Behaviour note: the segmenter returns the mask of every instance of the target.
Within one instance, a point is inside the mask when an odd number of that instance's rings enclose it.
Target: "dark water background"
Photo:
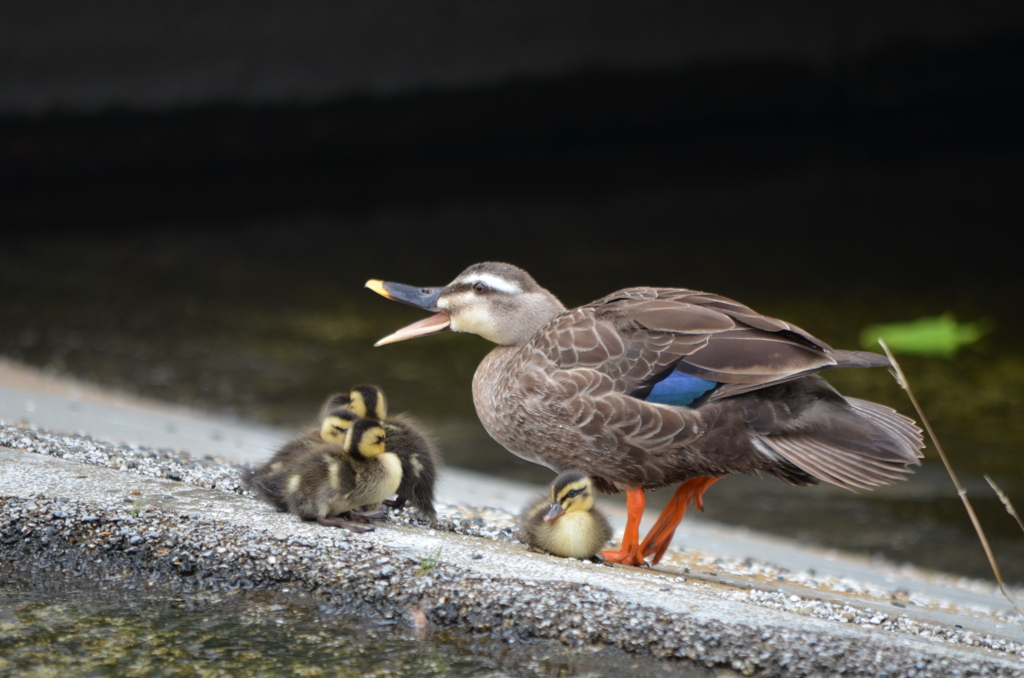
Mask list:
[[[1019,249],[1002,235],[1018,220],[1019,156],[1002,150],[928,152],[901,158],[858,157],[828,145],[814,153],[744,171],[702,173],[654,149],[564,160],[560,171],[584,178],[643,162],[642,182],[564,181],[560,190],[500,190],[470,197],[459,193],[348,208],[331,200],[330,172],[258,178],[252,188],[274,189],[277,208],[258,214],[176,216],[198,192],[231,191],[230,182],[212,175],[154,190],[164,203],[126,228],[79,232],[70,216],[60,229],[10,235],[0,253],[0,352],[9,357],[119,390],[291,427],[308,423],[325,394],[367,381],[385,388],[395,411],[413,412],[440,436],[448,464],[535,482],[549,481],[550,471],[515,458],[490,440],[476,419],[470,396],[471,375],[490,345],[476,337],[449,333],[374,349],[374,340],[424,315],[362,289],[368,277],[429,285],[445,284],[468,264],[489,259],[516,262],[572,307],[631,284],[683,286],[732,296],[761,312],[794,322],[836,347],[858,349],[858,333],[867,324],[952,312],[961,320],[992,320],[994,331],[950,360],[903,357],[901,363],[974,501],[1008,579],[1024,583],[1024,536],[981,478],[987,473],[1024,508],[1024,344],[1023,277],[1019,271]],[[827,487],[791,488],[775,481],[737,478],[720,483],[708,494],[705,516],[820,544],[985,578],[991,573],[953,488],[930,448],[922,469],[903,484],[859,494]],[[885,370],[845,370],[826,375],[844,393],[885,403],[911,415],[910,404]],[[150,189],[127,182],[102,189],[127,198]],[[651,495],[655,506],[668,497],[662,492]],[[154,210],[167,203],[170,216]]]

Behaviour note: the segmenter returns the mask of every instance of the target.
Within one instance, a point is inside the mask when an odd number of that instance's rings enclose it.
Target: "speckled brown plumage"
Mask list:
[[[627,491],[630,516],[623,551],[632,550],[625,561],[640,565],[643,555],[653,554],[658,561],[689,501],[697,501],[713,480],[735,473],[772,475],[794,484],[826,482],[849,488],[867,488],[899,480],[921,458],[922,438],[913,421],[885,406],[841,395],[816,374],[831,368],[887,366],[889,361],[881,354],[836,350],[793,324],[765,316],[726,297],[684,289],[645,287],[623,289],[571,311],[523,270],[508,264],[489,262],[470,266],[445,288],[425,288],[372,280],[366,285],[387,297],[438,313],[378,341],[378,346],[447,329],[475,333],[499,344],[481,363],[472,382],[476,411],[488,433],[512,453],[560,472],[572,469],[586,471],[601,492]],[[645,490],[682,482],[679,491],[642,545],[635,538]],[[684,404],[665,404],[648,399],[655,388],[675,374],[708,385],[706,391]]]
[[[507,450],[560,472],[585,467],[603,493],[640,487],[654,489],[695,477],[766,473],[797,485],[824,481],[856,489],[896,481],[919,458],[920,435],[911,420],[884,406],[842,396],[814,373],[830,367],[886,365],[884,355],[836,351],[791,324],[757,315],[743,306],[714,295],[674,289],[630,288],[557,316],[522,345],[497,347],[481,362],[473,381],[474,404],[485,428]],[[685,408],[646,402],[640,398],[650,379],[684,362],[688,373],[723,384],[703,402]]]

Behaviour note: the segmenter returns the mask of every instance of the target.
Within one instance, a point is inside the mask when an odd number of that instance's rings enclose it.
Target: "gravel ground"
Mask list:
[[[439,523],[432,527],[409,510],[393,517],[391,523],[363,536],[301,522],[258,503],[241,484],[238,468],[212,458],[195,459],[176,451],[110,444],[82,436],[62,435],[0,423],[0,474],[0,548],[6,567],[28,576],[79,575],[102,585],[202,594],[251,587],[299,587],[317,597],[323,613],[410,624],[413,628],[455,627],[505,645],[551,638],[571,648],[609,647],[666,661],[756,675],[975,675],[1024,676],[1024,643],[951,625],[930,624],[904,613],[917,607],[949,605],[850,581],[789,572],[756,561],[714,558],[698,553],[669,553],[666,568],[644,569],[615,567],[531,553],[513,537],[513,515],[499,509],[439,504]],[[866,604],[854,605],[829,593],[856,593]]]

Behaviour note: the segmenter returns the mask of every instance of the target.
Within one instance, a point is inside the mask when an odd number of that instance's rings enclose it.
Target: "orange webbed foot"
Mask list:
[[[638,546],[630,549],[624,548],[618,551],[603,551],[599,552],[606,562],[635,566],[646,566],[647,564]]]
[[[699,509],[703,510],[702,496],[704,491],[719,479],[708,477],[698,477],[684,483],[678,488],[639,548],[644,557],[653,555],[652,564],[658,563],[664,554],[671,540],[678,525],[684,516],[687,508],[691,502],[695,502]]]
[[[645,566],[646,562],[639,543],[639,527],[646,501],[642,489],[627,490],[627,521],[619,551],[601,551],[600,554],[605,558],[606,562],[637,566]]]

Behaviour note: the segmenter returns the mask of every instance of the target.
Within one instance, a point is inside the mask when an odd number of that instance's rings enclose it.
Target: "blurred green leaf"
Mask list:
[[[883,339],[894,353],[928,357],[951,358],[956,354],[960,347],[974,343],[991,330],[991,322],[983,321],[958,323],[952,313],[948,312],[938,316],[924,317],[911,321],[870,325],[861,331],[860,340],[862,347],[868,349],[877,349],[879,337]]]

